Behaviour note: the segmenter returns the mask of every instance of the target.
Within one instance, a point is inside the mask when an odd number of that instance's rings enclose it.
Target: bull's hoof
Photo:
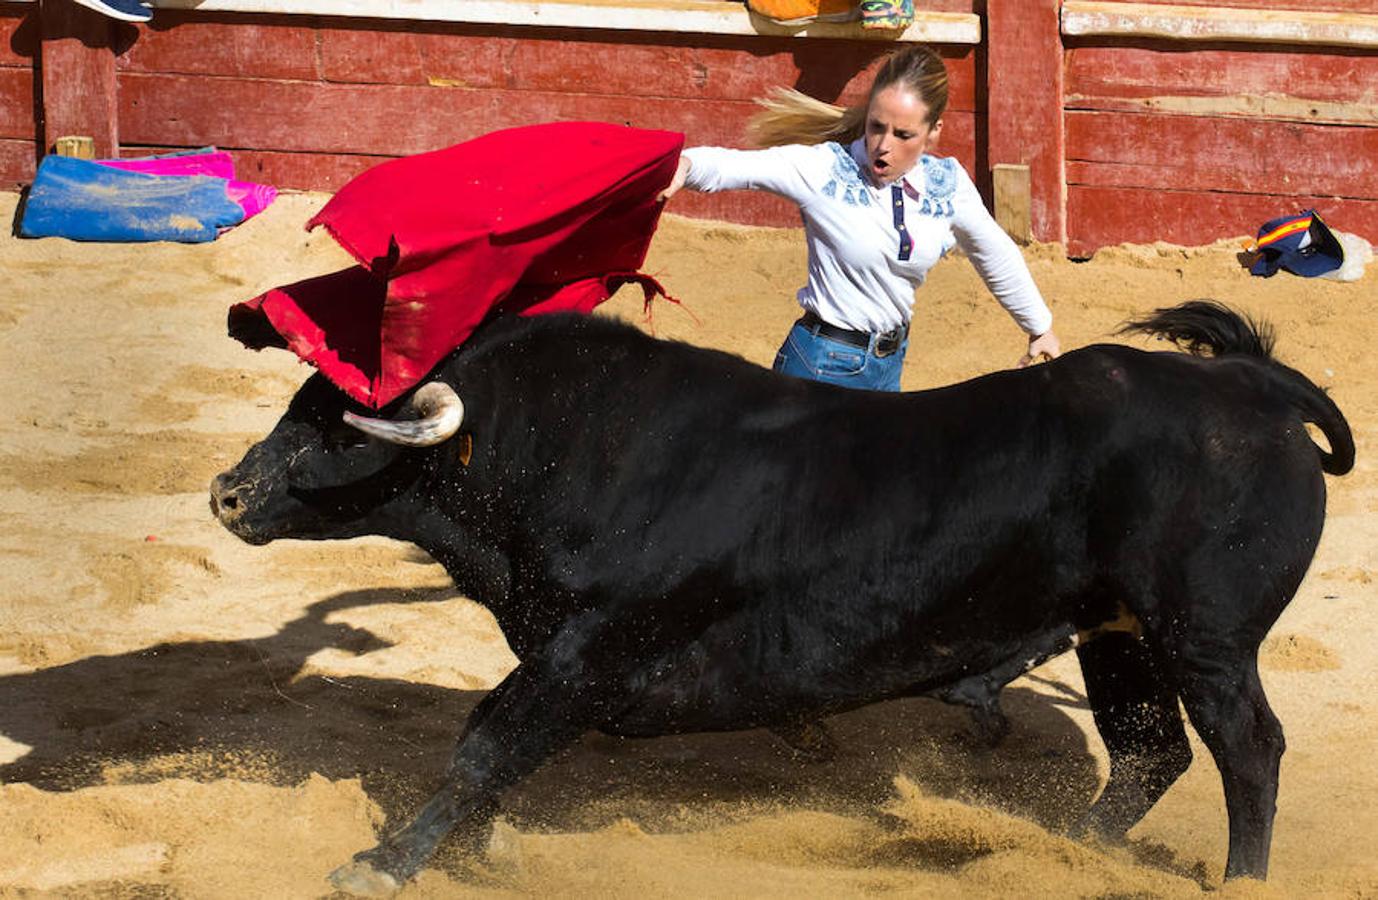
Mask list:
[[[999,746],[1009,734],[1011,726],[1009,721],[1000,708],[998,702],[992,702],[984,706],[973,707],[970,712],[977,738],[990,750]]]
[[[390,897],[399,890],[400,885],[394,877],[361,860],[355,860],[331,872],[329,879],[337,889],[353,896],[366,897]]]

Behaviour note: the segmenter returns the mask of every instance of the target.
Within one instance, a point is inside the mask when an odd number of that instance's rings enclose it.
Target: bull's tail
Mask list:
[[[1317,446],[1323,471],[1333,475],[1342,475],[1353,469],[1355,448],[1351,430],[1344,416],[1327,394],[1302,374],[1276,361],[1272,356],[1276,336],[1270,326],[1238,313],[1215,301],[1195,300],[1173,307],[1159,309],[1147,317],[1129,322],[1119,332],[1153,335],[1172,341],[1185,351],[1198,355],[1249,355],[1268,361],[1274,385],[1290,404],[1298,410],[1303,421],[1317,425],[1331,446],[1329,452]]]

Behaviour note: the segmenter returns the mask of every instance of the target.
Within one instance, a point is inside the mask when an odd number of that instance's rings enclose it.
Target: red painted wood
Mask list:
[[[0,139],[0,189],[14,190],[33,181],[38,156],[37,146],[33,140],[16,140]]]
[[[1158,96],[1196,96],[1275,95],[1332,102],[1378,103],[1378,55],[1318,48],[1300,52],[1275,52],[1269,49],[1212,48],[1183,51],[1181,44],[1164,44],[1159,47],[1089,47],[1068,50],[1066,89],[1071,107],[1083,109],[1104,108],[1107,101]]]
[[[1252,237],[1266,220],[1304,208],[1295,197],[1266,194],[1230,194],[1071,185],[1068,200],[1069,229],[1068,254],[1085,257],[1099,247],[1127,242],[1144,243],[1159,241],[1194,246],[1229,237]],[[1378,244],[1378,200],[1319,199],[1313,204],[1334,228],[1358,234]]]
[[[120,115],[123,138],[131,143],[194,146],[204,144],[270,150],[343,154],[402,155],[440,148],[496,129],[548,121],[586,119],[684,131],[692,143],[740,146],[744,124],[757,107],[744,101],[704,101],[540,92],[377,85],[328,85],[125,73],[120,80]],[[974,132],[974,114],[957,112],[949,116],[943,151],[970,163]]]
[[[740,130],[731,126],[750,112],[750,105],[510,91],[379,85],[331,85],[128,74],[121,79],[121,119],[127,140],[140,143],[207,144],[274,150],[400,155],[435,149],[501,128],[555,120],[589,119],[648,127],[676,127],[716,143],[731,142]]]
[[[366,30],[345,25],[322,27],[318,33],[322,79],[333,82],[369,84],[425,85],[434,79],[462,87],[477,88],[500,88],[509,86],[511,75],[507,61],[517,40],[510,28],[476,26],[466,29],[419,25],[415,23],[380,23],[380,28]]]
[[[1309,194],[1378,198],[1378,127],[1362,128],[1247,119],[1107,113],[1068,112],[1067,149],[1069,180],[1084,184],[1236,191],[1290,195]]]
[[[0,66],[14,66],[32,69],[39,45],[37,3],[0,3]]]
[[[1264,193],[1295,197],[1340,196],[1354,192],[1332,189],[1336,187],[1352,187],[1341,179],[1328,180],[1305,173],[1286,174],[1277,172],[1263,173],[1231,170],[1220,166],[1207,172],[1189,167],[1171,168],[1146,167],[1128,163],[1092,163],[1069,161],[1067,165],[1067,179],[1069,185],[1235,193]],[[1371,186],[1361,191],[1365,197],[1376,193]]]
[[[1118,113],[1132,115],[1178,115],[1201,119],[1218,118],[1263,122],[1294,122],[1305,124],[1368,128],[1378,127],[1378,106],[1344,102],[1327,103],[1316,99],[1300,100],[1273,97],[1268,99],[1235,97],[1215,102],[1202,98],[1177,96],[1170,99],[1162,97],[1149,100],[1097,98],[1092,104],[1069,100],[1066,109],[1068,113]]]
[[[116,118],[114,53],[112,49],[131,28],[67,0],[39,0],[41,23],[41,144],[49,148],[57,138],[66,135],[86,135],[94,138],[96,155],[114,155],[118,146],[118,130]]]
[[[316,80],[319,76],[316,60],[316,32],[303,17],[265,17],[222,14],[218,16],[170,9],[158,11],[150,25],[141,30],[139,38],[120,55],[117,64],[120,71],[173,73],[282,79]]]
[[[274,185],[281,188],[303,190],[336,191],[354,177],[373,166],[390,158],[341,154],[327,155],[238,150],[233,153],[237,177],[246,180]]]
[[[466,87],[705,99],[753,99],[778,86],[790,86],[827,101],[857,102],[864,97],[881,56],[892,47],[867,41],[819,41],[609,32],[574,32],[544,29],[524,30],[516,37],[512,29],[472,28],[420,32],[389,28],[379,33],[329,27],[321,31],[321,55],[324,79],[339,82],[421,85],[436,82]],[[950,48],[945,51],[950,72],[952,108],[970,111],[976,108],[975,53],[969,48]]]
[[[989,59],[988,164],[1016,164],[1030,166],[1032,231],[1037,240],[1062,241],[1065,229],[1063,166],[1064,145],[1062,111],[1063,73],[1058,0],[989,0],[987,11]]]
[[[978,167],[981,148],[977,144],[977,134],[979,129],[985,126],[984,117],[960,112],[950,112],[944,118],[944,126],[939,142],[931,149],[936,155],[955,157],[979,186],[987,173]]]
[[[890,48],[882,43],[806,41],[801,48],[786,39],[768,39],[757,43],[754,54],[746,51],[747,44],[738,39],[715,42],[717,46],[669,46],[646,43],[617,44],[616,36],[608,35],[608,42],[559,49],[555,46],[522,41],[515,46],[511,58],[514,88],[648,94],[655,96],[748,100],[764,96],[774,87],[795,87],[826,102],[862,102],[881,58]],[[589,67],[587,59],[609,60],[606,66]]]
[[[31,69],[0,68],[0,139],[18,139],[33,142],[36,132],[36,124],[34,118],[34,79]]]

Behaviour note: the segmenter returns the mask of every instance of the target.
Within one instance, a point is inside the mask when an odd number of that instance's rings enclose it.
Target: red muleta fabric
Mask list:
[[[498,308],[529,314],[570,310],[588,313],[624,283],[640,283],[648,303],[664,289],[652,278],[639,272],[664,205],[656,199],[673,177],[685,137],[680,133],[571,121],[497,131],[447,149],[381,163],[347,183],[305,227],[323,226],[360,264],[355,267],[271,290],[229,310],[229,333],[253,349],[284,345],[318,368],[350,396],[374,408],[382,407],[416,385],[444,356],[463,343],[488,314]]]

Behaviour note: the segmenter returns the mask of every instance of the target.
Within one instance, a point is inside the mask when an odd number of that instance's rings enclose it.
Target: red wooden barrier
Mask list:
[[[739,145],[755,99],[780,84],[841,104],[860,101],[880,56],[892,48],[885,41],[670,33],[159,10],[149,26],[115,24],[63,0],[0,2],[0,183],[12,187],[30,180],[38,154],[61,134],[91,134],[99,152],[128,154],[213,144],[235,152],[241,175],[285,187],[331,190],[383,158],[433,149],[492,130],[537,121],[589,118],[684,131],[690,144]],[[957,157],[984,187],[995,164],[1027,164],[1032,175],[1031,220],[1036,239],[1063,241],[1076,256],[1121,241],[1203,242],[1250,232],[1265,218],[1314,204],[1337,226],[1378,238],[1378,50],[1209,43],[1062,35],[1060,0],[934,0],[917,4],[921,11],[983,13],[984,41],[980,46],[941,46],[950,70],[951,101],[940,151]],[[797,211],[773,197],[746,193],[716,196],[683,195],[675,209],[686,214],[771,225],[797,225]],[[1182,5],[1247,11],[1297,5],[1293,0],[1178,0]],[[1378,0],[1314,0],[1308,10],[1378,14]]]
[[[39,152],[35,97],[35,62],[40,42],[36,4],[0,3],[0,186],[26,182],[32,178]]]
[[[41,19],[40,92],[42,111],[39,144],[49,149],[57,138],[66,135],[85,135],[94,138],[97,155],[111,155],[119,149],[118,117],[115,111],[115,65],[108,48],[115,46],[117,25],[113,20],[64,0],[40,0],[38,5]]]
[[[1032,187],[1031,221],[1034,239],[1045,241],[1065,240],[1065,186],[1063,173],[1064,139],[1062,98],[1063,64],[1058,14],[1060,7],[1058,0],[989,0],[987,8],[989,59],[989,163],[1027,165],[1031,169]]]
[[[1068,251],[1083,256],[1106,244],[1160,240],[1194,245],[1227,236],[1251,235],[1263,221],[1308,207],[1320,209],[1332,225],[1378,241],[1378,61],[1378,49],[1328,47],[1323,45],[1218,44],[1105,36],[1077,38],[1069,43],[1065,58],[1065,106]],[[1378,13],[1375,0],[1328,0],[1307,7],[1309,12]],[[1284,6],[1280,3],[1196,2],[1189,5],[1252,9]]]
[[[496,129],[539,121],[593,119],[684,131],[690,143],[741,146],[745,122],[757,109],[752,101],[777,85],[793,86],[826,100],[845,103],[861,99],[880,56],[892,48],[884,42],[595,31],[422,23],[304,20],[290,17],[220,16],[168,10],[117,60],[119,140],[130,150],[214,144],[237,152],[246,175],[287,187],[330,190],[382,158],[439,148]],[[958,47],[950,52],[952,98],[944,148],[970,166],[975,164],[979,90],[975,51]],[[686,198],[676,206],[682,212],[760,224],[797,225],[797,211],[777,198],[745,195]]]

